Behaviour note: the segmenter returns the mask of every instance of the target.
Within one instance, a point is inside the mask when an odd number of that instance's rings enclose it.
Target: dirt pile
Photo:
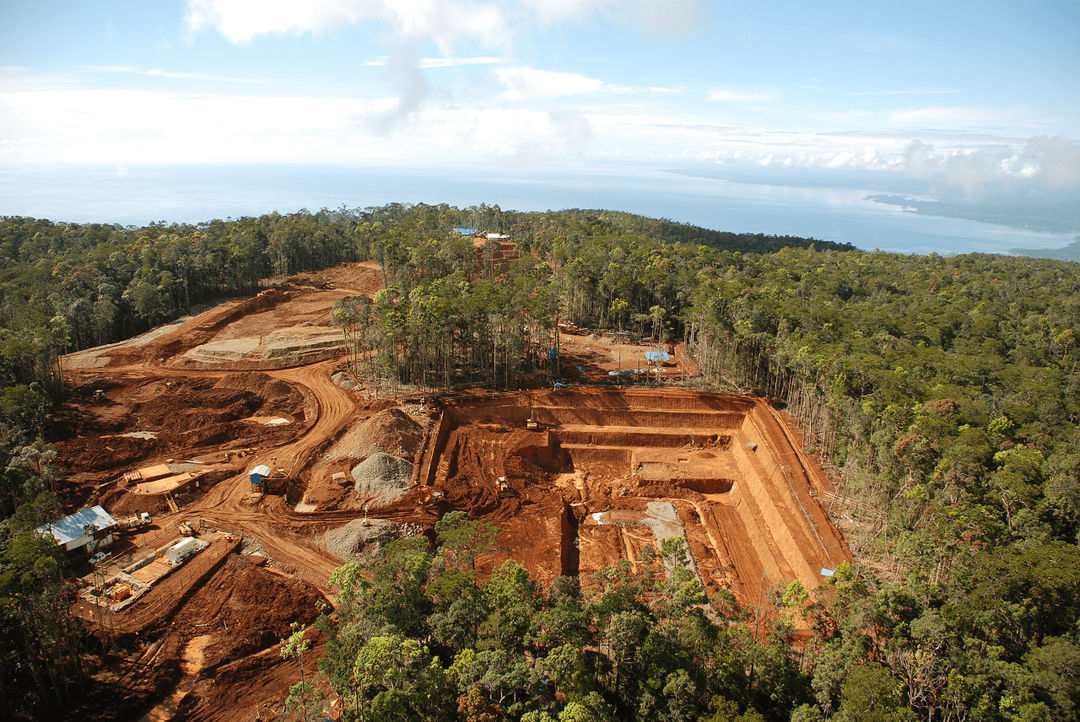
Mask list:
[[[383,544],[398,538],[394,531],[394,523],[380,519],[356,519],[341,527],[326,532],[323,538],[323,547],[330,553],[346,562],[358,562],[364,560],[366,552],[376,549]]]
[[[226,719],[254,719],[257,704],[268,702],[280,704],[296,674],[295,665],[284,664],[274,647],[291,633],[290,624],[295,621],[306,625],[314,620],[325,597],[308,584],[259,568],[242,556],[231,555],[174,613],[167,614],[156,624],[86,666],[92,681],[70,712],[71,719],[135,719],[182,682],[182,652],[193,638],[202,637],[202,653],[198,668],[189,672],[196,676],[193,693],[183,700],[176,716],[187,719],[207,717],[203,709],[215,710]],[[231,685],[225,684],[219,671],[234,660],[258,659],[261,663],[253,673]],[[263,677],[280,669],[288,670],[290,678],[279,683],[264,684]],[[257,701],[246,701],[257,690],[260,696]],[[261,651],[270,651],[265,657],[258,656]]]
[[[398,408],[390,408],[375,414],[351,430],[341,438],[328,455],[329,460],[341,458],[362,459],[378,452],[400,456],[412,457],[419,449],[423,441],[423,431],[419,424]]]
[[[214,644],[207,648],[204,667],[210,668],[276,644],[290,633],[290,624],[295,621],[310,622],[317,616],[319,602],[325,601],[319,592],[301,580],[285,578],[253,564],[244,557],[233,555],[176,618],[181,622],[189,621],[192,626],[198,623],[206,624],[205,630],[215,634]],[[202,608],[214,614],[208,618]]]
[[[394,503],[402,498],[408,490],[411,482],[414,466],[411,462],[382,452],[376,452],[352,469],[352,475],[357,493],[366,497],[371,497],[371,508],[377,508]]]
[[[220,389],[228,389],[252,392],[270,402],[285,398],[299,400],[299,395],[290,385],[263,372],[248,372],[246,373],[234,373],[221,377],[214,386]]]
[[[260,705],[271,700],[276,704],[287,692],[288,681],[277,690],[260,681],[265,676],[282,667],[292,676],[298,676],[295,666],[284,664],[275,650],[266,657],[248,657],[270,649],[291,633],[290,623],[310,624],[319,613],[319,606],[326,601],[314,588],[299,580],[286,578],[254,565],[242,557],[233,556],[192,599],[176,617],[177,625],[211,637],[204,650],[202,669],[192,691],[182,700],[177,715],[188,719],[209,717],[223,713],[231,719],[252,718]],[[234,660],[261,659],[263,667],[228,683],[229,675],[221,672],[234,667]]]

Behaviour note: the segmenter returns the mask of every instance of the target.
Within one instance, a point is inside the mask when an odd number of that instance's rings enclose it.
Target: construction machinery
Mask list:
[[[152,523],[152,519],[150,514],[146,512],[140,512],[132,515],[122,520],[118,520],[115,526],[115,530],[121,532],[134,530],[148,525]]]

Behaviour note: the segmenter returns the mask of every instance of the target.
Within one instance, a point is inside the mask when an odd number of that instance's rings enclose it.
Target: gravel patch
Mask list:
[[[352,377],[346,372],[337,372],[331,376],[332,381],[339,386],[346,389],[352,389],[356,387],[356,384]]]
[[[380,548],[384,544],[397,538],[392,522],[379,519],[355,519],[341,527],[326,532],[323,537],[323,546],[328,552],[345,561],[361,562]]]
[[[333,460],[342,458],[363,459],[378,452],[400,456],[413,456],[420,448],[424,436],[422,427],[398,407],[378,412],[346,433],[328,453],[326,459]]]
[[[382,452],[376,452],[352,469],[355,490],[362,496],[371,498],[370,508],[378,508],[396,502],[406,494],[410,486],[414,467],[411,462]]]

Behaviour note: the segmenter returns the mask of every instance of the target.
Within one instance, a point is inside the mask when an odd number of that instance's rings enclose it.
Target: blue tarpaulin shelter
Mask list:
[[[665,351],[646,351],[646,359],[649,361],[662,361],[666,362],[670,359],[670,355]]]
[[[252,484],[257,486],[261,484],[264,478],[270,475],[271,471],[270,467],[266,465],[258,465],[250,473],[250,479]]]

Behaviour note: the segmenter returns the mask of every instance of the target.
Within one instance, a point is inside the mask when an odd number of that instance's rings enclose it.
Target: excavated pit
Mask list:
[[[465,399],[446,406],[423,456],[418,482],[449,508],[466,509],[502,527],[500,542],[544,582],[560,574],[578,575],[587,587],[593,573],[623,558],[636,563],[644,546],[671,536],[684,536],[692,561],[710,593],[729,588],[743,605],[756,605],[761,594],[797,578],[809,590],[823,582],[822,572],[851,557],[817,502],[817,495],[828,487],[826,478],[797,447],[779,414],[761,400],[688,391],[579,389],[511,394]]]

